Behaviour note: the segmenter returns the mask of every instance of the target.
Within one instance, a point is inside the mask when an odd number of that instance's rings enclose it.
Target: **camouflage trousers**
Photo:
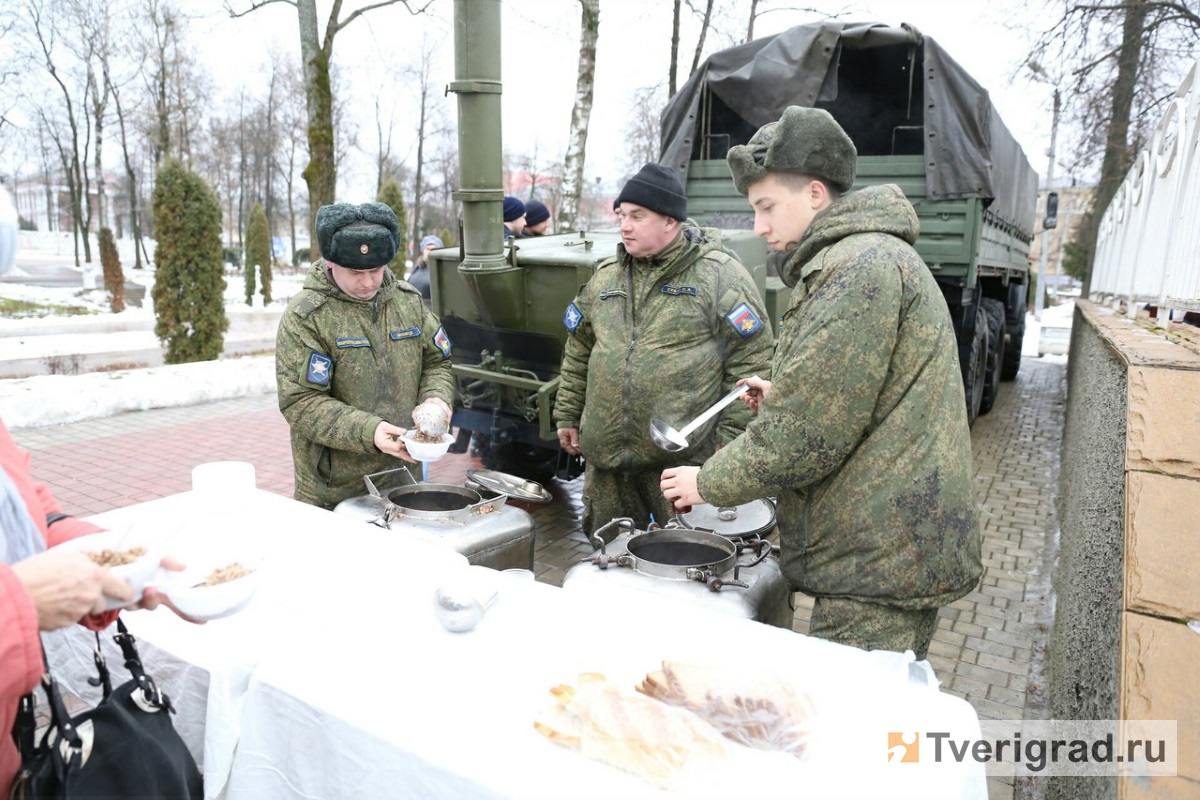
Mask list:
[[[631,517],[637,529],[645,530],[652,519],[662,525],[669,520],[673,512],[660,487],[662,468],[625,472],[595,468],[590,463],[585,466],[584,488],[582,493],[583,509],[583,529],[589,540],[595,530],[602,527],[614,518]],[[619,531],[614,528],[604,534],[604,540],[611,541]]]
[[[938,609],[907,610],[884,605],[841,598],[816,598],[811,617],[810,635],[867,650],[879,649],[900,652],[911,649],[919,660],[925,658],[936,628]]]

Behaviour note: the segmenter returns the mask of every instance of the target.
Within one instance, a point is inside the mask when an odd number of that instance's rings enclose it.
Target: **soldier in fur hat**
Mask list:
[[[910,650],[924,658],[936,627],[938,608],[971,592],[982,573],[969,429],[955,337],[946,303],[927,266],[913,248],[919,226],[915,210],[896,185],[871,186],[849,194],[856,171],[856,148],[837,122],[824,110],[793,106],[726,156],[738,191],[747,196],[755,216],[755,230],[782,258],[781,277],[792,289],[790,308],[783,315],[769,380],[751,380],[747,403],[757,415],[744,433],[703,464],[664,470],[660,489],[677,508],[703,502],[726,507],[776,495],[784,571],[794,589],[815,597],[810,634],[867,649]]]
[[[759,293],[747,269],[723,248],[718,230],[700,228],[687,219],[687,202],[681,183],[670,168],[650,163],[626,183],[619,196],[621,241],[616,256],[605,260],[563,314],[568,335],[554,412],[561,444],[566,451],[586,457],[583,526],[588,535],[616,517],[631,517],[640,528],[667,521],[672,512],[658,485],[663,466],[682,463],[699,464],[720,445],[732,440],[750,419],[747,409],[735,406],[689,437],[692,446],[680,453],[668,453],[653,444],[649,431],[651,417],[661,418],[681,427],[731,389],[741,375],[766,373],[772,341],[769,322]]]
[[[424,306],[419,290],[394,276],[387,267],[399,247],[399,222],[390,208],[382,203],[336,204],[320,207],[316,219],[321,258],[314,262],[302,291],[290,301],[278,328],[276,354],[277,379],[280,409],[291,427],[296,499],[329,509],[364,492],[363,476],[396,467],[401,461],[415,463],[401,438],[411,426],[414,408],[423,403],[436,404],[449,418],[453,387],[449,358],[452,345],[436,316]]]

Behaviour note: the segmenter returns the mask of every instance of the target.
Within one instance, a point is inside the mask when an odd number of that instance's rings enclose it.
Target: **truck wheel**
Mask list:
[[[1005,381],[1012,381],[1017,377],[1021,363],[1026,314],[1026,284],[1010,284],[1007,321],[1008,340],[1002,364],[1001,379]]]
[[[1005,381],[1011,381],[1016,379],[1021,365],[1021,355],[1023,347],[1023,338],[1025,330],[1023,319],[1019,327],[1009,328],[1009,342],[1004,354],[1001,373],[1001,379]]]
[[[1006,353],[1005,308],[1001,301],[990,298],[986,298],[981,301],[981,306],[987,317],[989,329],[989,344],[987,352],[987,361],[986,374],[980,408],[980,414],[989,413],[997,400],[1000,387],[1003,362]]]
[[[987,317],[980,304],[977,308],[974,324],[974,332],[970,346],[963,364],[964,389],[965,389],[968,422],[969,426],[973,425],[980,411],[987,369],[988,339],[988,328]]]

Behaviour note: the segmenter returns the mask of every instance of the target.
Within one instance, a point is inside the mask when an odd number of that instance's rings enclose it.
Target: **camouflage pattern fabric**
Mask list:
[[[812,612],[809,635],[866,650],[888,650],[898,652],[912,650],[918,660],[925,659],[936,628],[938,609],[904,610],[885,605],[838,598],[816,598]]]
[[[598,468],[588,461],[585,468],[582,527],[590,542],[593,532],[617,517],[631,517],[637,530],[646,530],[652,519],[660,525],[665,524],[674,513],[660,488],[661,470],[657,468],[628,473]],[[604,538],[610,543],[621,531],[614,527]]]
[[[746,432],[706,462],[698,476],[698,493],[713,505],[736,505],[767,496],[776,496],[784,572],[793,588],[818,598],[840,597],[910,609],[936,608],[963,596],[975,586],[982,572],[971,446],[956,341],[946,303],[928,268],[912,248],[918,229],[917,214],[897,186],[869,187],[842,198],[820,213],[787,260],[781,277],[794,287],[789,309],[783,313],[772,368],[773,388]]]
[[[753,279],[743,265],[722,248],[719,231],[699,228],[688,222],[679,238],[650,259],[632,259],[619,244],[617,256],[604,262],[566,311],[564,322],[571,333],[566,344],[554,414],[558,427],[579,427],[582,451],[590,467],[630,473],[701,462],[721,444],[734,440],[751,418],[743,403],[734,403],[717,419],[689,436],[690,448],[672,454],[655,446],[649,432],[651,418],[660,418],[679,429],[731,389],[738,379],[755,373],[767,378],[772,337],[769,320]]]
[[[303,291],[291,299],[277,331],[276,360],[279,407],[290,426],[295,478],[295,499],[329,509],[345,499],[366,494],[364,475],[404,466],[408,463],[380,452],[374,445],[374,431],[381,421],[410,428],[412,408],[432,396],[452,403],[453,392],[448,343],[437,317],[424,306],[420,293],[387,271],[381,289],[371,301],[359,301],[341,292],[326,271],[324,260],[317,260],[309,272]]]

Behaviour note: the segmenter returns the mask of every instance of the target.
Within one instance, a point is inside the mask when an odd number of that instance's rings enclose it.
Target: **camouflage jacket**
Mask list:
[[[619,244],[616,256],[601,263],[594,275],[567,309],[563,321],[571,334],[566,344],[554,414],[558,427],[579,427],[583,455],[598,468],[631,471],[661,466],[700,462],[720,444],[731,441],[749,422],[748,410],[740,402],[728,407],[720,417],[688,437],[692,446],[672,455],[654,445],[649,432],[651,418],[660,418],[679,429],[716,401],[742,377],[755,373],[767,377],[772,336],[761,298],[747,269],[722,247],[719,232],[686,224],[680,237],[651,259],[633,259]]]
[[[970,592],[982,572],[973,480],[972,453],[956,342],[947,305],[927,266],[911,246],[919,230],[915,211],[897,186],[874,186],[846,196],[819,214],[783,267],[784,281],[794,285],[790,307],[781,317],[770,393],[744,434],[705,463],[697,479],[700,493],[711,505],[735,505],[766,496],[777,496],[784,570],[793,588],[818,597],[843,597],[912,609],[938,607]]]
[[[451,348],[438,319],[423,304],[419,292],[387,272],[380,290],[371,301],[359,301],[343,293],[326,273],[324,262],[319,260],[311,268],[303,290],[290,301],[277,331],[276,366],[280,410],[290,424],[296,499],[328,508],[347,498],[366,494],[363,475],[403,466],[407,463],[380,452],[373,443],[374,431],[381,420],[410,428],[412,408],[427,398],[437,397],[452,403],[453,384],[448,356]]]

